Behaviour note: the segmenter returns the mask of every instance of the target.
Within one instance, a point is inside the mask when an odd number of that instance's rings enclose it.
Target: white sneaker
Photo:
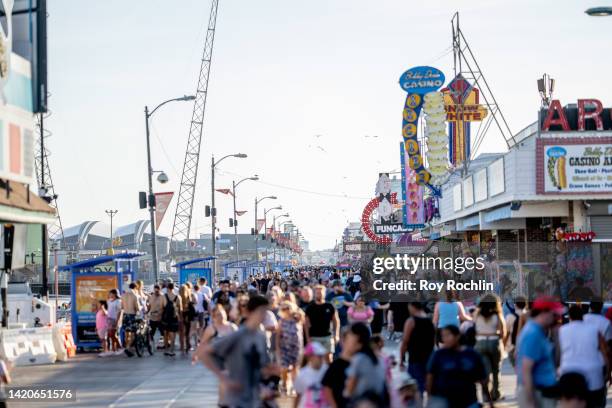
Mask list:
[[[120,349],[120,350],[115,351],[117,352],[112,352],[112,354],[117,356],[125,354],[124,353],[124,349]]]
[[[106,351],[107,352],[102,352],[98,354],[98,357],[107,357],[113,354],[112,352]]]

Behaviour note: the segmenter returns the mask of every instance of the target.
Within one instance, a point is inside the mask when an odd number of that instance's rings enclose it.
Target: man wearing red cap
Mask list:
[[[556,406],[557,390],[557,384],[552,342],[547,337],[548,332],[556,323],[563,310],[562,304],[550,297],[540,297],[534,301],[531,311],[531,318],[526,324],[520,333],[517,346],[517,353],[516,357],[518,384],[518,400],[521,408],[552,408]]]

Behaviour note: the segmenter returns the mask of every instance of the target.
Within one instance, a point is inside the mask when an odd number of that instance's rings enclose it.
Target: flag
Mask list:
[[[216,189],[215,191],[225,194],[233,195],[230,189]]]
[[[156,205],[155,216],[155,227],[157,231],[163,219],[167,209],[170,203],[174,193],[172,192],[164,192],[162,193],[155,193],[155,201]]]
[[[240,211],[236,210],[236,214],[237,216],[241,216],[245,214],[247,212],[246,210]]]
[[[257,233],[259,233],[264,225],[265,223],[265,219],[258,219],[257,222]]]

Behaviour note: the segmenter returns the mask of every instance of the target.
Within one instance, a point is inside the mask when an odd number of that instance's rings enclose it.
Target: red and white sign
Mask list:
[[[173,196],[174,192],[165,192],[161,193],[155,193],[155,199],[156,205],[155,216],[156,230],[160,227],[162,221]]]
[[[259,233],[262,229],[265,223],[265,219],[258,219],[257,222],[257,233]]]
[[[605,108],[600,100],[592,99],[578,99],[576,105],[562,106],[560,100],[552,100],[547,111],[541,115],[541,132],[548,132],[589,131],[597,131],[612,130],[612,108]]]

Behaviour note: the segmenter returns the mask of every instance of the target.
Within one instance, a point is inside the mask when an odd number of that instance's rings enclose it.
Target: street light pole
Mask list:
[[[254,216],[254,221],[255,243],[255,258],[256,266],[259,270],[259,266],[258,264],[259,260],[258,251],[258,240],[259,236],[258,227],[257,213],[258,205],[258,201],[257,197],[255,197]]]
[[[118,213],[118,210],[105,210],[106,214],[109,215],[110,219],[110,246],[111,254],[113,251],[113,220],[114,216]]]
[[[211,158],[211,234],[212,256],[212,272],[211,276],[216,277],[216,219],[215,196],[215,165],[214,154]]]
[[[238,242],[237,223],[236,197],[236,187],[243,182],[248,180],[257,181],[260,179],[256,174],[255,176],[242,179],[236,183],[233,179],[232,184],[233,206],[233,211],[234,217],[233,215],[234,230],[235,240],[236,260],[239,260],[239,246]]]
[[[255,215],[254,213],[255,221],[255,226],[254,230],[255,234],[255,259],[257,263],[259,262],[258,243],[259,238],[257,217],[258,207],[259,202],[260,202],[266,199],[277,199],[277,197],[275,196],[268,196],[260,199],[255,198]]]
[[[235,245],[236,261],[240,260],[239,259],[239,255],[237,225],[236,220],[237,222],[236,205],[236,184],[234,180],[232,180],[232,185],[233,207],[233,217],[234,231]]]
[[[289,217],[289,214],[287,213],[285,214],[279,215],[278,217],[276,216],[273,217],[273,223],[272,228],[274,233],[276,230],[276,220],[285,217]],[[276,250],[277,244],[275,241],[273,248],[273,263],[276,264]],[[279,228],[280,230],[280,225]]]
[[[150,139],[149,119],[152,113],[150,114],[147,106],[145,106],[146,137],[148,172],[148,201],[150,224],[151,246],[152,263],[154,278],[154,282],[156,285],[159,281],[158,261],[157,254],[155,223],[154,215],[155,211],[155,200],[152,182],[153,170],[151,162]]]
[[[151,248],[154,279],[156,284],[159,280],[158,262],[156,241],[155,220],[155,197],[153,191],[152,178],[154,171],[151,162],[150,139],[149,119],[159,108],[168,103],[176,101],[190,101],[195,99],[194,95],[188,96],[186,95],[182,97],[170,99],[161,103],[150,112],[147,105],[145,108],[146,141],[147,152],[148,182],[148,202],[150,221]],[[158,179],[162,182],[168,181],[166,176],[164,179]]]
[[[266,239],[268,234],[267,233],[267,213],[273,210],[281,210],[283,206],[278,206],[267,210],[265,208],[264,211],[264,239]],[[267,242],[265,249],[265,263],[267,267],[268,261],[268,249],[269,245]]]
[[[232,157],[241,158],[245,158],[248,156],[242,153],[233,154],[227,155],[215,162],[214,155],[212,156],[211,161],[211,226],[212,256],[214,258],[212,261],[212,276],[216,278],[216,237],[215,239],[216,231],[216,219],[215,196],[215,167],[222,161],[227,158]]]

